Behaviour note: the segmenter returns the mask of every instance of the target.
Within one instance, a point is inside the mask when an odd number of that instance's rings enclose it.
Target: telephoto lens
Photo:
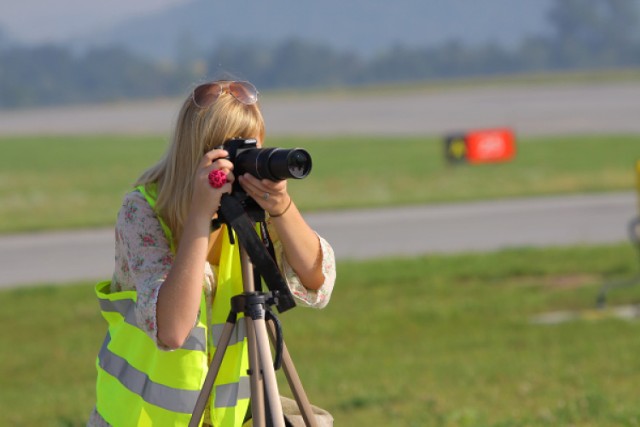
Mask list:
[[[311,155],[305,150],[300,148],[289,149],[277,148],[257,148],[257,141],[254,139],[245,139],[237,138],[225,142],[224,147],[229,153],[229,159],[234,163],[234,174],[241,175],[244,173],[248,173],[260,179],[267,179],[272,181],[276,181],[288,179],[301,179],[306,177],[310,173],[312,165]]]
[[[268,179],[274,181],[289,179],[301,179],[306,177],[310,173],[312,164],[311,157],[306,150],[298,148],[293,149],[271,148],[264,149],[252,149],[241,152],[234,163],[234,169],[250,173],[260,179]]]

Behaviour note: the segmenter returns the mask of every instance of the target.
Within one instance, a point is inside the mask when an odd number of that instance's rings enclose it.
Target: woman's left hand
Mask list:
[[[257,202],[259,206],[271,215],[276,215],[284,211],[290,202],[290,197],[287,191],[287,180],[275,181],[265,179],[260,180],[249,173],[246,173],[239,177],[239,182],[245,192]]]
[[[284,252],[285,256],[289,264],[298,276],[302,284],[308,289],[315,290],[319,289],[324,283],[324,274],[322,268],[322,253],[318,236],[308,225],[292,202],[287,190],[287,180],[274,182],[266,179],[260,180],[249,174],[244,174],[237,178],[244,191],[257,202],[261,208],[268,212],[271,218],[279,218],[273,222]]]

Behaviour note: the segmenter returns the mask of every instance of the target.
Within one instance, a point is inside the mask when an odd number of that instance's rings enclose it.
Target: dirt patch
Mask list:
[[[542,285],[546,287],[551,287],[557,289],[575,289],[603,282],[601,276],[590,274],[578,273],[574,274],[555,276],[545,277],[542,281]]]

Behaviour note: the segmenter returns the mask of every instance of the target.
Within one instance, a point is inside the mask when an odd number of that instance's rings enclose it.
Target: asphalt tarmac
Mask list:
[[[508,84],[497,87],[490,86],[428,90],[418,87],[413,92],[406,89],[397,93],[390,91],[355,94],[337,93],[288,96],[265,94],[261,99],[268,134],[288,135],[438,135],[485,127],[509,126],[519,135],[542,135],[609,133],[640,133],[640,82],[596,84],[550,84],[540,85]],[[150,102],[8,111],[0,111],[0,135],[15,134],[138,133],[154,133],[169,134],[181,101],[172,99]]]
[[[632,192],[522,199],[367,210],[355,210],[305,215],[309,224],[332,244],[338,259],[367,259],[392,256],[413,256],[419,254],[487,251],[516,247],[537,247],[613,243],[627,240],[627,224],[636,216],[636,194]],[[67,283],[75,281],[109,279],[113,270],[114,249],[114,234],[112,229],[100,229],[18,235],[0,237],[0,288],[41,283]]]
[[[277,97],[265,96],[262,102],[269,133],[283,135],[438,135],[478,128],[509,126],[519,135],[546,135],[609,133],[640,133],[640,83],[609,83],[535,86],[517,85],[400,93],[387,92],[378,94]],[[546,246],[611,243],[628,240],[626,226],[637,214],[637,195],[634,191],[619,193],[503,200],[483,202],[306,214],[307,221],[334,246],[338,259],[363,259],[379,257],[494,250],[510,247]],[[113,269],[113,229],[99,229],[6,236],[0,237],[0,287],[108,279]],[[0,112],[0,135],[104,133],[169,133],[178,103],[175,99],[148,103],[10,111]]]

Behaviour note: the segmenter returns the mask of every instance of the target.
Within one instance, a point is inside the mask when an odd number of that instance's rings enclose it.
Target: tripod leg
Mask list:
[[[270,427],[285,427],[283,413],[278,390],[275,372],[271,358],[271,353],[265,320],[264,321],[265,311],[264,305],[257,309],[258,313],[249,314],[245,310],[245,318],[247,325],[247,331],[250,338],[249,344],[250,360],[258,363],[250,365],[252,372],[251,390],[252,394],[252,414],[254,425],[262,427],[265,422],[265,399],[269,405],[271,421]],[[240,252],[243,286],[245,293],[255,292],[255,280],[253,266],[246,250],[241,247]],[[264,387],[256,380],[260,376],[264,382]],[[264,395],[266,391],[266,400]]]
[[[189,427],[197,427],[199,424],[220,368],[222,361],[230,340],[235,325],[236,317],[234,313],[231,313],[224,327],[212,361],[208,371],[202,388],[197,400],[192,416],[190,420]]]
[[[266,390],[268,398],[267,398],[274,427],[285,427],[284,420],[284,416],[280,400],[275,371],[273,365],[266,325],[264,319],[257,319],[253,321],[256,334],[257,347],[259,355],[261,368],[263,373]]]
[[[253,320],[249,317],[245,317],[245,324],[247,328],[247,338],[249,358],[251,393],[251,402],[252,422],[254,427],[265,427],[265,422],[264,384],[257,350],[256,335]]]
[[[309,427],[317,427],[316,420],[309,400],[303,388],[301,381],[285,343],[283,343],[282,354],[283,369],[290,388],[299,407],[306,426]],[[268,332],[273,343],[276,339],[276,333],[274,323],[268,323]]]

